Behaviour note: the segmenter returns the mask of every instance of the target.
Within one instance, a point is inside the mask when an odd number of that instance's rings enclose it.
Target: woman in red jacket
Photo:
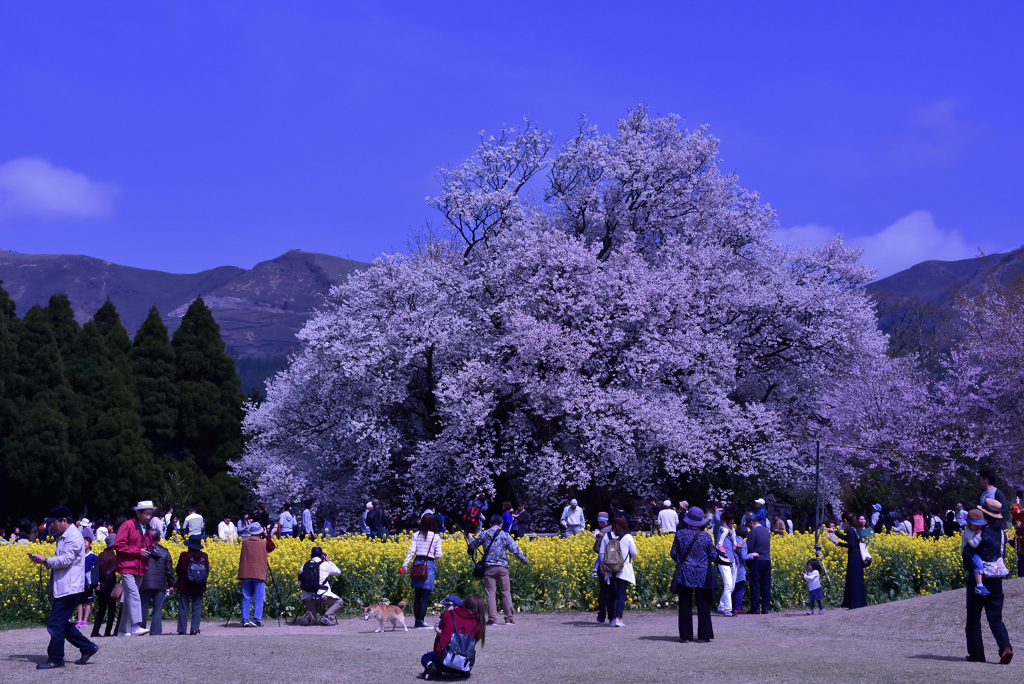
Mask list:
[[[442,613],[439,623],[435,627],[436,634],[434,646],[434,650],[424,655],[421,660],[424,670],[424,679],[433,680],[444,674],[456,676],[468,676],[468,672],[464,672],[447,667],[443,664],[448,646],[456,632],[470,636],[482,647],[485,639],[486,605],[484,599],[476,594],[469,594],[463,602],[456,596],[450,596],[441,604],[449,608]]]

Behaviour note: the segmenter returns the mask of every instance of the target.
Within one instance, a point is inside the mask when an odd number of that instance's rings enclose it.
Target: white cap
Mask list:
[[[664,500],[663,502],[663,506],[667,507],[671,507],[672,506],[672,502],[669,500]]]
[[[578,505],[578,503],[576,499],[572,499],[570,502],[571,507],[572,506],[574,506]]]
[[[765,505],[766,501],[762,498],[758,498],[760,499],[756,499],[754,503],[762,505]]]
[[[152,510],[156,508],[151,500],[138,501],[138,505],[133,509],[137,511],[144,510]]]
[[[366,503],[366,508],[368,509],[372,509],[373,506],[371,501]]]
[[[84,517],[83,517],[80,522],[83,526],[89,526],[91,523],[89,519]]]

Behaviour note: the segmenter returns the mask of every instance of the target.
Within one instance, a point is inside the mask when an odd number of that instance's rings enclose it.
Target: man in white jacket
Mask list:
[[[332,591],[328,580],[332,576],[340,576],[340,570],[337,565],[330,561],[328,553],[322,550],[318,545],[311,549],[311,558],[309,562],[317,565],[319,585],[317,591],[310,591],[302,590],[301,598],[306,611],[305,615],[297,623],[301,625],[308,626],[317,620],[320,606],[326,607],[326,612],[319,620],[319,625],[332,626],[337,624],[335,615],[343,605],[342,599]]]
[[[31,554],[30,559],[37,564],[44,565],[51,570],[49,585],[52,604],[47,629],[50,636],[47,662],[36,665],[38,669],[64,668],[65,640],[81,650],[81,656],[75,664],[85,664],[100,648],[81,633],[70,619],[76,609],[85,586],[85,554],[83,537],[74,523],[70,510],[62,505],[51,510],[44,522],[52,525],[55,533],[59,535],[54,556],[48,558],[40,554]]]
[[[578,506],[577,499],[572,499],[569,505],[564,508],[560,520],[566,538],[578,533],[585,527],[585,521],[584,510]]]
[[[679,519],[678,515],[674,509],[670,500],[663,501],[663,508],[658,515],[659,530],[661,534],[675,534],[678,527]]]

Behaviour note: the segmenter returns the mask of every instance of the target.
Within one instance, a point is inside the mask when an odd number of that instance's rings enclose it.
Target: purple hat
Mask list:
[[[691,506],[684,517],[683,522],[694,527],[704,527],[705,523],[704,515],[704,511],[700,508],[696,506]]]

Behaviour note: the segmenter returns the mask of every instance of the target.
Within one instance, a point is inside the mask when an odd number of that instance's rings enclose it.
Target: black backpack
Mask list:
[[[203,562],[202,555],[197,562],[190,552],[189,557],[189,562],[186,571],[186,578],[191,582],[197,584],[203,584],[207,581],[209,570],[207,566]]]
[[[309,593],[317,593],[321,588],[319,580],[319,561],[315,562],[312,559],[303,565],[298,576],[299,585],[302,590]]]

